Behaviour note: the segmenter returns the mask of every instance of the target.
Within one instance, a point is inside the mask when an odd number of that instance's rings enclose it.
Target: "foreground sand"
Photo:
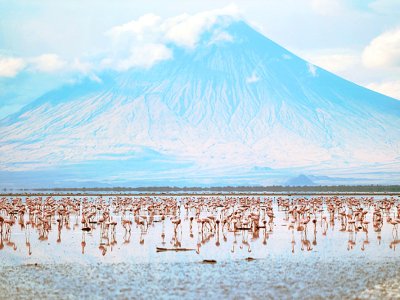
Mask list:
[[[331,298],[336,299],[351,298],[398,299],[400,295],[399,281],[400,277],[399,267],[400,258],[375,260],[360,256],[347,258],[332,257],[326,258],[313,256],[306,258],[277,256],[250,262],[244,260],[223,262],[212,265],[193,262],[178,263],[142,263],[136,264],[132,262],[109,264],[98,263],[86,265],[78,264],[67,264],[23,265],[3,268],[0,280],[0,299],[84,299],[110,298],[128,299],[147,299],[174,298],[197,299],[207,298],[212,299],[294,299],[322,299]]]

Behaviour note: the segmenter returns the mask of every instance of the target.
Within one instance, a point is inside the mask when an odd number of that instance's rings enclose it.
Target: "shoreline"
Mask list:
[[[54,196],[58,197],[65,196],[77,196],[81,197],[84,196],[88,197],[97,196],[106,196],[104,197],[117,196],[151,197],[158,196],[175,196],[179,197],[192,196],[264,196],[285,196],[289,197],[294,196],[395,196],[400,197],[400,192],[264,192],[266,193],[258,192],[191,192],[179,192],[175,193],[171,192],[145,192],[141,193],[121,192],[109,193],[111,192],[86,193],[72,192],[61,193],[57,191],[53,193],[49,192],[40,193],[38,192],[29,192],[23,193],[19,192],[15,193],[0,193],[0,197],[26,197],[49,196]]]

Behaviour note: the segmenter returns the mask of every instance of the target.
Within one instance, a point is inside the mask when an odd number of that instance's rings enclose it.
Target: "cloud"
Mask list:
[[[255,73],[257,72],[253,72],[251,76],[246,78],[246,82],[249,83],[249,84],[258,82],[260,79],[260,77]]]
[[[137,19],[124,24],[113,27],[104,34],[112,39],[112,48],[109,55],[102,60],[102,66],[104,66],[118,70],[126,70],[133,67],[150,67],[156,63],[174,57],[170,46],[172,44],[189,49],[195,48],[204,32],[212,28],[212,26],[218,22],[224,25],[225,18],[218,18],[221,16],[230,16],[229,21],[239,15],[239,10],[234,4],[221,9],[216,9],[191,15],[186,13],[177,16],[164,19],[154,14],[147,14]],[[209,44],[222,41],[232,41],[233,37],[219,28],[212,33]]]
[[[364,50],[362,56],[362,60],[364,65],[369,68],[378,68],[387,67],[391,68],[396,67],[400,67],[400,28],[399,28],[385,32],[374,39],[370,43]]]
[[[0,57],[0,77],[6,77],[11,78],[16,76],[19,72],[25,68],[26,64],[24,60],[20,58],[8,57]]]
[[[334,73],[339,73],[347,70],[353,67],[359,63],[360,59],[359,55],[358,55],[347,50],[339,49],[328,49],[330,50],[325,50],[318,52],[320,53],[305,54],[305,57],[314,64],[327,70]]]
[[[172,58],[172,51],[163,44],[145,44],[140,46],[136,46],[132,48],[130,56],[128,58],[119,60],[116,63],[116,69],[120,71],[124,71],[129,69],[133,67],[139,67],[148,68],[154,65],[155,63]]]
[[[376,0],[374,1],[368,5],[370,8],[379,13],[386,14],[394,14],[392,13],[400,10],[400,2],[397,0]]]
[[[209,45],[214,44],[216,44],[220,42],[232,42],[234,41],[234,37],[227,32],[223,31],[215,31],[212,36],[210,40]]]
[[[72,61],[71,68],[73,70],[75,70],[81,73],[86,74],[90,73],[93,68],[92,64],[88,62],[83,61],[77,58],[76,58]]]
[[[394,98],[400,100],[400,80],[396,80],[394,81],[390,81],[378,83],[371,83],[367,85],[367,88]]]
[[[239,8],[235,5],[229,5],[227,7],[199,13],[194,15],[185,14],[172,18],[167,19],[161,28],[165,31],[165,39],[178,45],[191,48],[195,47],[201,35],[204,31],[208,30],[216,23],[219,16],[226,16],[237,17],[239,14]]]
[[[61,59],[58,55],[54,54],[44,54],[37,57],[30,59],[30,63],[33,70],[46,73],[50,73],[58,71],[66,67],[67,66],[67,62],[66,61]]]
[[[223,16],[237,17],[239,14],[239,10],[236,5],[230,5],[224,8],[212,10],[191,15],[186,13],[173,17],[163,19],[159,16],[152,14],[146,14],[137,19],[121,25],[112,28],[106,32],[106,35],[112,38],[114,42],[118,44],[127,40],[131,42],[146,42],[173,43],[179,46],[191,48],[195,47],[200,38],[202,33],[209,29],[218,21],[218,17]]]
[[[7,77],[11,78],[16,76],[22,71],[37,73],[37,72],[44,73],[53,73],[59,71],[71,75],[82,74],[95,81],[101,80],[95,75],[94,70],[93,63],[85,62],[77,58],[76,58],[71,61],[64,60],[55,54],[44,54],[36,57],[4,57],[0,56],[0,77]]]
[[[106,35],[110,36],[114,38],[118,38],[124,34],[131,34],[135,36],[140,40],[144,38],[150,31],[157,32],[162,19],[158,16],[153,14],[147,14],[142,16],[138,19],[129,22],[112,28],[106,32]]]
[[[76,58],[75,58],[70,65],[70,70],[73,72],[77,72],[86,76],[93,81],[101,83],[102,81],[95,73],[93,64],[85,61],[81,61],[80,59]]]

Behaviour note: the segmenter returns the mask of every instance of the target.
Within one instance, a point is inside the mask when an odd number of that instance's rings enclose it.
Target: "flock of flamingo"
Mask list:
[[[238,248],[251,254],[253,242],[261,239],[263,245],[267,245],[268,240],[278,226],[286,226],[291,238],[290,242],[293,253],[295,249],[295,235],[301,236],[301,251],[310,251],[317,246],[317,230],[325,237],[328,233],[328,228],[335,229],[348,235],[347,250],[352,250],[356,245],[356,234],[364,236],[360,247],[362,251],[369,243],[369,233],[373,231],[379,243],[382,241],[381,232],[384,225],[393,234],[389,247],[394,250],[400,242],[398,235],[398,225],[400,221],[400,197],[386,197],[378,200],[373,197],[327,196],[303,197],[267,197],[231,195],[233,196],[187,196],[183,197],[169,196],[106,196],[91,197],[73,196],[57,197],[53,196],[31,197],[4,197],[0,199],[0,251],[7,247],[17,250],[20,245],[13,241],[13,228],[17,227],[25,233],[25,244],[28,255],[32,255],[31,246],[31,234],[35,234],[40,242],[49,241],[49,233],[53,230],[57,230],[57,243],[61,242],[63,230],[73,230],[81,234],[82,255],[85,253],[87,235],[99,234],[100,239],[98,248],[103,256],[118,243],[117,230],[123,230],[123,244],[131,243],[132,231],[137,230],[138,244],[144,244],[147,232],[157,227],[161,233],[155,252],[174,251],[193,251],[200,253],[202,246],[206,244],[213,244],[218,247],[223,243],[233,243],[229,247],[233,253]],[[194,247],[182,247],[182,238],[195,240]],[[215,263],[213,259],[204,262]],[[166,242],[167,237],[171,237],[170,242]],[[254,259],[249,255],[248,260]]]

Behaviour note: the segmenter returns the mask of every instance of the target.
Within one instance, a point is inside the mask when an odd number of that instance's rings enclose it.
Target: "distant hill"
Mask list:
[[[287,186],[315,186],[316,184],[309,178],[305,175],[304,176],[303,174],[296,177],[289,179],[286,183]]]

